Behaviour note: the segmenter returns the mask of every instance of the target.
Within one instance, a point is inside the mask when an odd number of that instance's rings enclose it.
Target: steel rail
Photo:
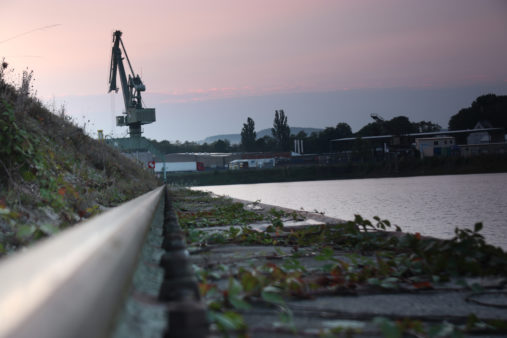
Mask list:
[[[111,210],[66,230],[59,234],[35,244],[26,250],[0,261],[0,337],[46,337],[50,338],[87,337],[102,337],[108,335],[114,318],[129,285],[138,255],[157,206],[163,195],[164,187],[160,187],[154,190]]]

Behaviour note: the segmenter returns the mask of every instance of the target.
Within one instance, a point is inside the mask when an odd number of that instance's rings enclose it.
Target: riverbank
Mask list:
[[[277,208],[259,203],[244,204],[223,197],[215,198],[206,193],[184,189],[172,189],[173,206],[185,235],[192,263],[215,335],[259,337],[331,336],[346,335],[399,337],[407,334],[421,337],[469,335],[474,334],[496,335],[507,333],[507,307],[505,286],[507,282],[507,254],[501,250],[487,245],[481,235],[481,224],[476,225],[474,229],[458,231],[452,240],[439,240],[414,234],[383,231],[392,227],[388,221],[379,219],[369,221],[357,216],[354,221],[345,222],[309,212]]]
[[[472,229],[476,221],[485,224],[482,233],[491,244],[507,249],[507,234],[505,230],[505,220],[507,216],[507,173],[496,173],[492,174],[442,175],[389,178],[330,180],[248,184],[201,186],[191,188],[234,198],[261,202],[299,210],[317,210],[331,217],[348,220],[353,220],[356,213],[371,219],[375,216],[386,217],[392,222],[399,225],[406,231],[442,238],[452,238],[456,227]]]
[[[414,159],[401,159],[397,162],[389,161],[354,163],[350,162],[341,164],[323,165],[279,167],[264,169],[226,170],[218,170],[201,172],[179,173],[167,173],[167,183],[172,185],[195,186],[264,183],[323,180],[369,178],[400,177],[434,175],[444,175],[507,172],[507,155],[483,155],[475,157],[465,158],[461,157]]]

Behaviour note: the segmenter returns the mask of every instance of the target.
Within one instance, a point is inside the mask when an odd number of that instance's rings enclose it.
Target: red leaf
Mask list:
[[[421,282],[414,282],[412,285],[417,289],[429,289],[433,288],[431,283],[428,281],[425,281]]]
[[[331,280],[326,276],[318,276],[314,281],[314,283],[320,286],[324,287],[329,285],[330,283],[331,285]]]
[[[269,262],[265,264],[267,268],[268,267],[274,269],[278,269],[278,266],[276,264],[272,263],[269,263]]]
[[[63,197],[65,196],[66,190],[64,187],[58,189],[58,194],[62,196]]]
[[[200,291],[203,296],[207,294],[209,290],[210,290],[216,287],[216,285],[215,284],[199,283],[199,287]]]

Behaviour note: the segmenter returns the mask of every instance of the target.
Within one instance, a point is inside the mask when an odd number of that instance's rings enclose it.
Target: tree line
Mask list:
[[[295,135],[291,134],[287,116],[283,109],[275,111],[271,136],[265,136],[261,138],[257,138],[254,119],[248,117],[241,130],[241,141],[240,145],[232,144],[227,140],[218,140],[212,143],[199,144],[195,142],[187,142],[151,141],[164,153],[189,152],[258,152],[291,151],[295,139],[303,140],[305,153],[325,153],[330,151],[330,140],[349,137],[358,137],[388,135],[399,135],[411,133],[441,131],[441,126],[430,121],[411,122],[407,116],[397,116],[389,120],[385,120],[376,114],[371,115],[374,121],[367,124],[355,133],[347,123],[341,122],[334,127],[328,127],[319,132],[313,132],[309,135],[302,131]],[[494,127],[501,127],[507,129],[507,96],[499,96],[491,94],[478,97],[470,107],[462,109],[450,118],[448,128],[449,130],[472,129],[478,122],[486,120]]]

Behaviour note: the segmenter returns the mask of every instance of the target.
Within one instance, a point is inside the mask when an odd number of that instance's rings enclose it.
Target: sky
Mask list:
[[[126,135],[126,128],[114,127],[114,117],[124,111],[121,94],[107,93],[113,31],[122,30],[124,43],[135,72],[141,75],[147,89],[143,96],[146,106],[156,108],[157,122],[143,127],[145,138],[197,141],[216,134],[239,133],[248,116],[253,117],[257,130],[271,127],[275,110],[284,108],[290,126],[322,128],[346,121],[356,131],[371,121],[370,114],[377,113],[387,119],[403,114],[414,121],[430,120],[446,127],[450,117],[471,104],[476,97],[489,93],[507,95],[507,1],[501,0],[192,0],[187,1],[159,0],[130,1],[104,0],[0,0],[0,54],[9,64],[8,80],[18,83],[22,70],[34,70],[34,88],[39,98],[51,108],[58,109],[63,105],[70,116],[92,134],[102,128],[107,135],[118,137]]]

